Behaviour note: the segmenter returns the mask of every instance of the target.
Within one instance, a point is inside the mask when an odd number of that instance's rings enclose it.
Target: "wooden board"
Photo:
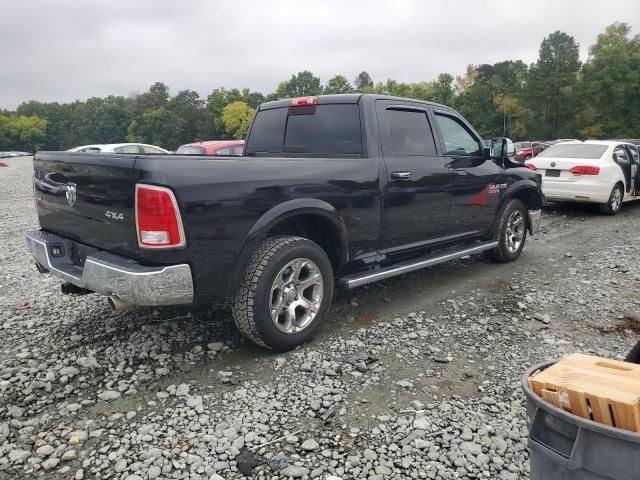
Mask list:
[[[611,426],[633,431],[640,431],[640,365],[581,354],[574,354],[558,362],[545,370],[536,372],[528,380],[530,388],[539,396],[556,407],[561,408],[581,417],[589,419]]]

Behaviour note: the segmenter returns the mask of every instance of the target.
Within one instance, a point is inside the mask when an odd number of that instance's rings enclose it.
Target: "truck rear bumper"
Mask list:
[[[191,268],[187,264],[147,267],[127,258],[92,248],[66,238],[41,230],[33,230],[26,233],[26,241],[29,249],[39,266],[39,270],[46,269],[54,275],[79,287],[108,296],[116,296],[125,303],[144,306],[189,304],[194,302],[194,292]]]

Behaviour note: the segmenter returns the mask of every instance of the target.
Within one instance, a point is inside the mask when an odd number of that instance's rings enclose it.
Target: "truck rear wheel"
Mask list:
[[[487,251],[487,255],[493,260],[501,263],[505,263],[513,261],[517,259],[521,253],[526,241],[528,221],[528,213],[526,208],[520,199],[510,199],[505,202],[498,214],[494,234],[494,239],[498,242],[498,246],[491,250]]]
[[[280,236],[265,239],[254,252],[244,275],[243,282],[237,292],[232,310],[234,320],[240,331],[252,342],[275,351],[287,351],[311,339],[317,332],[331,303],[333,292],[333,273],[331,263],[323,249],[315,243],[307,239],[291,236]]]

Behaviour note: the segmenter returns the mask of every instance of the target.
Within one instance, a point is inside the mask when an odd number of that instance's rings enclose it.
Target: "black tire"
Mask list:
[[[613,216],[617,214],[621,210],[622,206],[622,202],[624,198],[624,190],[621,184],[617,183],[613,188],[610,195],[609,199],[607,203],[600,206],[600,211],[604,214]],[[619,201],[616,201],[616,190],[619,196]]]
[[[507,263],[515,260],[520,256],[525,244],[528,231],[528,211],[520,199],[511,199],[506,201],[498,213],[494,227],[493,239],[498,242],[498,246],[486,252],[487,256],[494,261],[501,263]],[[510,250],[507,237],[507,229],[509,221],[515,211],[519,211],[523,222],[523,229],[521,242],[518,248],[514,251]]]
[[[236,294],[232,309],[233,318],[241,333],[257,345],[279,352],[290,350],[310,340],[318,331],[332,300],[334,283],[332,265],[324,250],[317,244],[307,239],[291,236],[279,236],[265,239],[254,252],[247,268],[241,285]],[[308,325],[298,332],[286,333],[278,329],[271,317],[272,287],[276,278],[283,268],[296,259],[308,259],[315,263],[321,275],[322,293],[317,311]]]

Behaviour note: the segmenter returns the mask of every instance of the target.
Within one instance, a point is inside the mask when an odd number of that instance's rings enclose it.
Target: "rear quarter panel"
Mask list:
[[[380,210],[378,162],[374,159],[360,158],[319,158],[203,157],[173,156],[169,158],[152,157],[139,157],[135,166],[139,182],[167,186],[175,192],[183,220],[187,239],[187,246],[181,250],[164,251],[140,250],[140,257],[147,262],[166,263],[169,257],[173,263],[185,261],[191,264],[195,278],[197,302],[204,302],[217,300],[232,293],[236,286],[229,283],[231,273],[238,262],[244,244],[251,230],[262,218],[279,205],[298,199],[315,199],[332,206],[347,232],[348,258],[354,259],[376,249],[379,230]]]

